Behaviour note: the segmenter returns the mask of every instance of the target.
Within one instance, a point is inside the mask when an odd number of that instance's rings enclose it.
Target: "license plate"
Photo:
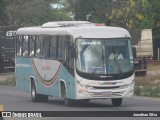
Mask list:
[[[106,92],[102,92],[103,97],[104,96],[108,96],[112,95],[112,92],[110,91]]]

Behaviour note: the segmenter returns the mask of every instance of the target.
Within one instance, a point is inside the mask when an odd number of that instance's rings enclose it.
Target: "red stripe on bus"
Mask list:
[[[50,86],[54,84],[56,81],[60,73],[62,66],[62,65],[61,63],[56,73],[50,83],[49,81],[48,83],[43,80],[43,79],[36,68],[35,63],[34,65],[34,61],[32,62],[33,64],[34,71],[35,71],[38,78],[42,84],[46,86]]]

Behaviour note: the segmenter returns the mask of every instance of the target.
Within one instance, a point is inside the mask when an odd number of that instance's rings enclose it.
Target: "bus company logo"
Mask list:
[[[11,112],[2,112],[2,117],[12,117],[11,114]]]
[[[114,85],[118,83],[115,82],[105,82],[101,83],[101,85]]]
[[[34,58],[32,62],[33,68],[39,81],[44,85],[48,87],[52,85],[56,82],[57,79],[60,74],[62,68],[62,64],[61,64],[56,68],[57,70],[53,75],[52,73],[52,77],[50,79],[46,80],[46,75],[44,71],[40,71],[42,70],[40,69],[47,70],[47,72],[51,72],[52,66],[47,65],[41,66],[39,66],[39,70],[36,66],[37,65],[38,67],[39,63],[38,61],[34,61]]]
[[[42,70],[51,70],[50,66],[41,66]]]
[[[42,117],[42,114],[38,112],[36,113],[35,111],[34,113],[28,112],[21,112],[23,113],[19,112],[2,112],[2,116],[3,118],[10,117],[17,117],[21,118],[28,117]]]
[[[100,84],[103,85],[116,85],[118,83],[124,83],[122,82],[104,82]]]

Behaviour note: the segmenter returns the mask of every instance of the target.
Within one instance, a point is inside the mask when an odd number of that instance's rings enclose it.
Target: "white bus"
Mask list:
[[[100,26],[96,26],[95,24],[85,21],[63,21],[59,22],[50,22],[46,23],[39,27],[31,27],[21,28],[17,30],[16,34],[17,38],[16,43],[16,81],[17,87],[27,92],[31,92],[31,97],[34,102],[38,102],[47,101],[49,96],[58,97],[63,98],[66,105],[71,105],[75,101],[83,101],[88,102],[92,99],[98,99],[111,98],[113,106],[120,106],[122,103],[122,99],[126,97],[132,97],[134,93],[134,81],[135,77],[134,70],[134,65],[130,34],[128,31],[122,28],[114,27]]]

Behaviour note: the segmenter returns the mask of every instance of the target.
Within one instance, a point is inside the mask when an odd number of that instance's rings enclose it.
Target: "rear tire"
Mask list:
[[[67,97],[67,95],[66,91],[67,93],[64,83],[61,84],[61,89],[62,97],[64,101],[64,104],[67,106],[72,106],[74,102],[74,100],[72,100]]]
[[[122,98],[113,98],[111,99],[112,101],[112,105],[115,106],[121,106],[122,102]]]
[[[35,84],[32,80],[31,85],[31,97],[33,102],[44,102],[48,101],[48,95],[44,95],[38,94],[37,95],[36,88]]]
[[[68,96],[64,96],[64,104],[67,106],[72,106],[74,102],[75,101],[68,98],[66,97]]]

